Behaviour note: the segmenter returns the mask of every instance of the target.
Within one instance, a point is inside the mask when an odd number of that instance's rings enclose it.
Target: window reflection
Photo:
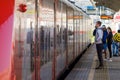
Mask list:
[[[62,2],[58,1],[57,5],[57,9],[55,9],[54,0],[40,0],[36,3],[38,3],[37,9],[38,7],[38,11],[35,11],[35,0],[28,0],[24,2],[23,0],[22,1],[22,2],[26,3],[28,8],[26,13],[21,13],[16,10],[18,9],[15,9],[15,16],[13,40],[15,47],[13,50],[14,58],[14,68],[14,72],[16,79],[17,80],[36,80],[40,78],[42,80],[52,80],[53,75],[55,77],[59,75],[62,70],[70,64],[77,55],[86,47],[85,44],[87,40],[86,35],[88,33],[83,33],[87,31],[85,27],[87,25],[84,19],[83,14],[79,12],[74,10],[69,6],[68,6]],[[21,0],[16,0],[16,7],[21,3]],[[38,14],[37,18],[35,18],[35,13],[39,13]],[[52,74],[56,73],[55,74],[55,75]]]

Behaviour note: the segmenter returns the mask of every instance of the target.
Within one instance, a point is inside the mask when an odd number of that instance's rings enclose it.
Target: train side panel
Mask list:
[[[0,41],[2,45],[0,45],[0,64],[3,64],[0,68],[0,80],[56,80],[59,75],[65,70],[63,69],[67,69],[69,64],[74,61],[77,56],[81,54],[81,53],[90,43],[90,34],[91,30],[90,26],[91,22],[90,18],[84,13],[80,10],[72,6],[67,4],[63,1],[57,0],[30,0],[26,1],[22,0],[15,0],[15,5],[13,9],[14,9],[14,15],[12,14],[7,18],[5,22],[0,25]],[[25,7],[24,6],[27,6],[27,8],[26,12],[19,11],[18,8],[21,4],[23,8],[21,9],[26,9]],[[14,21],[14,26],[13,24]]]

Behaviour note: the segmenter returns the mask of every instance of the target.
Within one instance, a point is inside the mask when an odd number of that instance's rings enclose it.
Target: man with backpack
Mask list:
[[[103,64],[103,60],[102,53],[103,45],[102,41],[103,35],[103,30],[101,28],[101,21],[97,21],[96,24],[96,29],[97,27],[95,37],[95,41],[97,52],[98,57],[99,61],[99,66],[95,68],[98,69],[102,69],[104,67]]]

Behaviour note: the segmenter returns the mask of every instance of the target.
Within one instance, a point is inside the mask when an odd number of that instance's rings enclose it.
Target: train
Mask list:
[[[76,6],[72,3],[67,0],[4,0],[5,2],[0,1],[1,6],[0,10],[3,10],[2,15],[9,15],[4,20],[2,16],[3,21],[0,21],[0,41],[1,45],[0,46],[0,80],[57,80],[58,78],[68,67],[87,47],[91,42],[92,28],[92,20],[87,13],[80,8]],[[3,9],[3,7],[7,8],[5,12]]]

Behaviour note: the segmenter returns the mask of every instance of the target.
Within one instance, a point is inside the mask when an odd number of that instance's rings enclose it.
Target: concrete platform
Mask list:
[[[98,66],[98,61],[97,56],[96,49],[95,45],[92,45],[85,53],[75,66],[73,69],[65,79],[66,80],[120,80],[120,75],[119,77],[120,71],[120,57],[115,57],[113,56],[112,60],[113,60],[112,62],[108,61],[110,60],[104,61],[104,68],[102,69],[97,69],[97,70],[94,68]],[[104,58],[104,53],[103,56]]]

